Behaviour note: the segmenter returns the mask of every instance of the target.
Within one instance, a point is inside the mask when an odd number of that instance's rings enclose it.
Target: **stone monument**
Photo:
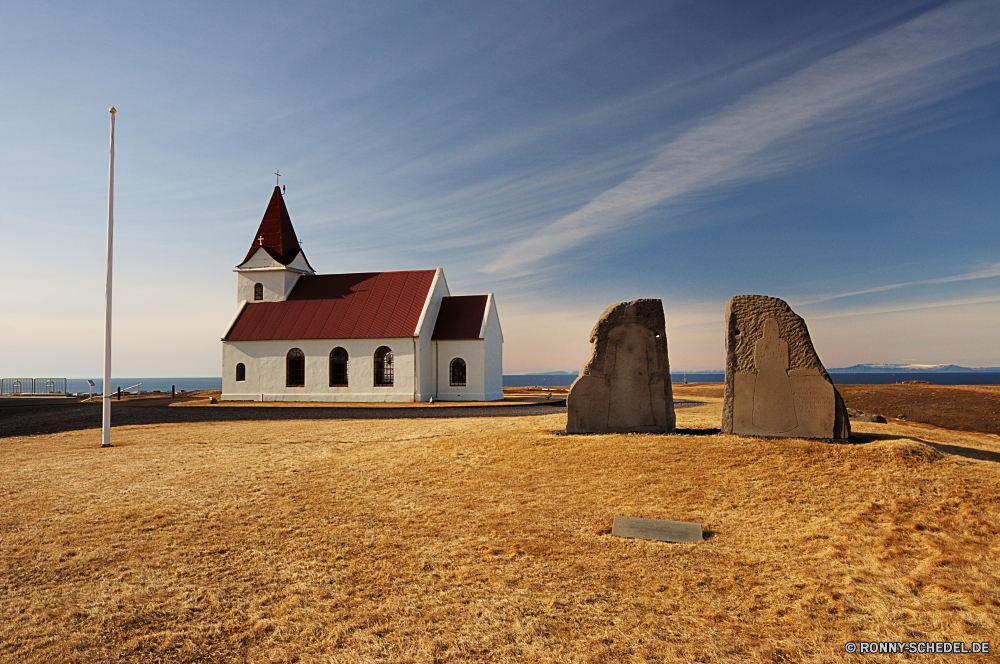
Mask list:
[[[783,300],[759,295],[742,295],[730,299],[726,308],[726,377],[722,432],[757,436],[847,439],[850,433],[850,423],[844,403],[813,347],[806,324]]]
[[[663,309],[659,299],[640,299],[612,305],[603,312],[591,334],[592,354],[571,387],[567,403],[568,409],[567,433],[597,433],[632,432],[671,433],[676,429]]]

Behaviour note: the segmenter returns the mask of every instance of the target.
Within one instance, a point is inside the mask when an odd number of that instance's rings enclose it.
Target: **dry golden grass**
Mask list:
[[[152,425],[114,429],[115,449],[98,450],[98,430],[0,440],[0,661],[21,662],[318,662],[889,661],[843,651],[845,640],[986,640],[1000,650],[1000,463],[944,453],[976,447],[986,459],[998,459],[999,437],[908,426],[860,424],[872,441],[858,446],[729,436],[556,436],[564,415],[475,419],[258,422]],[[702,522],[710,537],[695,545],[616,539],[608,533],[615,514]],[[678,411],[679,427],[718,427],[720,401],[709,397],[707,405]],[[920,661],[944,661],[945,655],[922,655]]]

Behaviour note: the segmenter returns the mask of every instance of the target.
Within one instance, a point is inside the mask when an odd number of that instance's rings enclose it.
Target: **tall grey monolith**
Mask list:
[[[659,299],[640,299],[612,305],[603,312],[591,334],[592,352],[569,391],[567,433],[598,433],[631,432],[669,433],[676,430],[663,307]]]
[[[843,400],[815,351],[805,322],[781,299],[756,295],[744,295],[731,298],[726,306],[726,378],[722,425],[722,432],[757,436],[846,439],[850,436],[850,423]]]

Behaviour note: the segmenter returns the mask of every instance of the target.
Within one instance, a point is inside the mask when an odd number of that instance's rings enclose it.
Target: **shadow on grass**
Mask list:
[[[721,434],[721,429],[715,428],[698,429],[678,428],[672,433],[661,433],[645,432],[627,433],[624,435],[649,435],[672,436],[709,436]],[[600,432],[584,432],[569,434],[564,429],[550,431],[554,435],[560,436],[575,435],[589,436],[606,435],[613,435],[617,432],[598,433]]]
[[[921,439],[910,436],[903,436],[890,434],[868,433],[851,433],[850,444],[865,444],[878,441],[897,440],[909,440],[924,444],[942,453],[972,459],[1000,463],[1000,453],[962,446],[950,445]]]

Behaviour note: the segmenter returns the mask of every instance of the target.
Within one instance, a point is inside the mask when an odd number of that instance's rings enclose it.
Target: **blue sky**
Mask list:
[[[756,292],[786,299],[806,321],[827,367],[869,362],[1000,365],[1000,131],[1000,14],[994,1],[866,3],[723,2],[183,4],[24,3],[3,8],[0,29],[0,188],[0,237],[4,250],[0,374],[94,376],[101,374],[109,105],[117,106],[114,374],[142,376],[219,375],[220,337],[236,309],[234,266],[246,253],[280,168],[289,210],[310,262],[320,273],[444,267],[453,294],[495,292],[505,334],[505,373],[577,369],[589,353],[588,332],[607,304],[639,297],[659,297],[665,304],[672,369],[714,369],[724,366],[723,311],[728,297]]]

